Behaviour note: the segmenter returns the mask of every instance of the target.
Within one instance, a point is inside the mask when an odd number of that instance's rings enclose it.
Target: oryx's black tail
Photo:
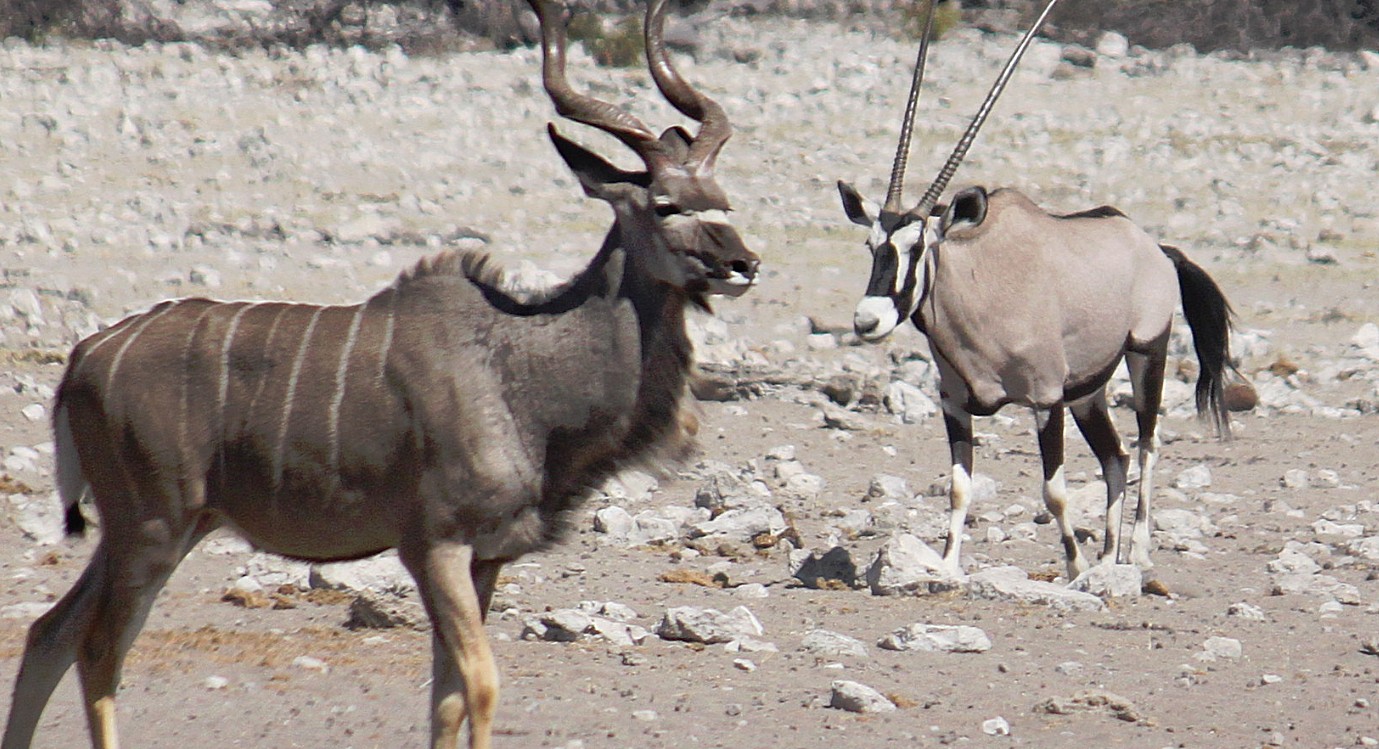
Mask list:
[[[1199,363],[1200,372],[1196,388],[1196,407],[1200,416],[1210,414],[1222,439],[1230,439],[1231,435],[1228,413],[1223,396],[1226,370],[1233,367],[1230,360],[1230,338],[1232,309],[1218,285],[1202,268],[1192,262],[1176,247],[1160,244],[1161,250],[1173,261],[1177,272],[1184,314],[1192,333],[1194,347]]]

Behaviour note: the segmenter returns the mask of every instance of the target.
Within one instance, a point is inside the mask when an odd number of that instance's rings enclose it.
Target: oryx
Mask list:
[[[758,261],[726,220],[729,203],[714,177],[715,160],[732,130],[722,107],[682,80],[661,42],[666,0],[650,0],[645,27],[648,66],[658,88],[679,111],[701,124],[696,136],[676,126],[659,135],[614,105],[574,92],[566,81],[563,9],[557,0],[530,0],[542,29],[543,83],[559,114],[611,133],[640,155],[646,170],[625,171],[549,129],[555,147],[588,194],[610,204],[615,220],[592,262],[571,281],[533,300],[509,295],[484,255],[448,252],[423,261],[363,303],[348,306],[188,299],[163,302],[78,343],[58,389],[54,411],[58,486],[72,532],[84,525],[77,501],[89,490],[101,519],[99,543],[76,585],[31,627],[15,688],[2,748],[28,747],[55,685],[75,661],[94,746],[117,747],[115,702],[122,664],[159,591],[185,554],[212,529],[229,525],[264,550],[313,561],[354,559],[395,547],[414,578],[433,626],[432,748],[453,749],[467,715],[471,748],[489,748],[499,681],[482,623],[502,565],[556,541],[567,513],[592,489],[622,467],[679,452],[693,432],[685,401],[693,351],[684,323],[689,306],[707,308],[710,292],[742,293],[754,283]]]
[[[1222,400],[1223,380],[1229,364],[1230,307],[1214,280],[1176,249],[1161,245],[1114,208],[1104,207],[1069,215],[1052,216],[1016,190],[972,188],[958,192],[945,207],[938,200],[1026,48],[1057,0],[1051,0],[1017,47],[946,164],[917,205],[906,211],[900,193],[926,52],[928,33],[922,41],[885,205],[876,206],[843,181],[838,184],[847,217],[870,229],[871,277],[854,316],[855,333],[866,341],[880,341],[908,317],[927,338],[940,376],[941,401],[952,459],[949,529],[943,559],[950,572],[960,574],[960,548],[971,489],[973,453],[972,415],[990,415],[1011,402],[1033,409],[1043,466],[1043,499],[1059,526],[1070,580],[1088,568],[1065,511],[1067,495],[1063,473],[1064,406],[1068,408],[1102,467],[1107,490],[1107,522],[1101,559],[1150,567],[1149,511],[1158,439],[1156,430],[1172,319],[1180,298],[1201,367],[1195,400],[1199,413],[1211,412],[1223,438],[1229,437],[1229,422]],[[1119,534],[1129,461],[1108,411],[1105,386],[1123,358],[1131,376],[1139,433],[1140,482],[1132,536],[1127,550]]]

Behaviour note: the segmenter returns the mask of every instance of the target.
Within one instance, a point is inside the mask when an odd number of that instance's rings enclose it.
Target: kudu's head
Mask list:
[[[718,104],[689,85],[672,65],[662,37],[667,0],[649,0],[645,22],[645,45],[649,70],[659,90],[677,110],[701,124],[697,136],[676,125],[657,135],[635,117],[608,103],[574,92],[565,76],[566,32],[560,0],[528,0],[541,23],[544,85],[559,115],[607,132],[638,153],[645,165],[644,171],[626,171],[560,134],[552,124],[547,128],[554,145],[588,195],[610,203],[615,213],[619,244],[628,251],[628,259],[658,281],[685,291],[703,307],[705,294],[742,295],[755,281],[760,258],[747,249],[728,219],[730,204],[714,175],[715,160],[732,131],[725,113]]]
[[[870,228],[867,245],[872,257],[872,269],[866,290],[854,313],[854,330],[861,339],[875,342],[883,339],[918,309],[928,291],[924,260],[942,241],[946,230],[961,223],[984,220],[985,200],[980,200],[981,215],[969,215],[975,209],[966,192],[949,207],[938,206],[938,201],[1025,51],[1057,0],[1050,0],[1017,47],[940,173],[915,207],[904,209],[902,189],[915,115],[937,0],[930,2],[885,203],[879,206],[861,196],[848,182],[837,182],[845,213],[851,221]]]

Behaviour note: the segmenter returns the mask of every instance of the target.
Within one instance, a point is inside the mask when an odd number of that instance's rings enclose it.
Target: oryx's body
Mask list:
[[[160,588],[184,556],[207,532],[226,524],[261,548],[308,561],[351,559],[394,548],[415,580],[433,626],[432,748],[453,749],[467,715],[472,749],[488,748],[497,698],[497,673],[482,626],[501,565],[556,540],[566,511],[620,467],[684,446],[693,421],[682,409],[692,352],[684,324],[687,306],[706,307],[709,292],[742,293],[752,284],[758,261],[726,222],[727,200],[713,178],[713,161],[732,130],[722,110],[679,78],[660,41],[665,0],[651,0],[647,14],[648,63],[655,83],[676,108],[702,124],[697,137],[673,127],[660,137],[614,106],[576,93],[565,84],[563,23],[552,0],[531,0],[542,26],[544,82],[559,113],[614,134],[643,157],[647,171],[626,172],[551,130],[553,144],[589,194],[610,204],[616,218],[600,250],[580,275],[539,299],[519,300],[505,292],[481,255],[446,253],[423,262],[367,301],[351,306],[185,300],[161,303],[77,344],[58,390],[54,413],[59,487],[72,531],[83,525],[77,502],[88,488],[102,519],[100,542],[78,583],[30,629],[2,749],[28,748],[52,689],[76,661],[94,746],[117,747],[114,706],[121,665]]]
[[[1177,278],[1173,264],[1156,242],[1122,215],[1094,213],[1061,217],[1049,215],[1015,190],[999,189],[990,193],[986,220],[979,225],[962,225],[949,229],[924,263],[926,293],[911,320],[926,334],[934,352],[963,383],[966,397],[955,405],[974,415],[989,415],[1009,402],[1045,409],[1083,398],[1103,385],[1125,351],[1147,354],[1163,343],[1177,305]]]
[[[972,415],[988,415],[1013,402],[1034,409],[1043,466],[1043,499],[1059,525],[1070,579],[1088,568],[1066,514],[1067,494],[1063,476],[1064,406],[1068,407],[1101,464],[1107,487],[1107,524],[1102,559],[1149,566],[1149,515],[1158,413],[1173,312],[1181,298],[1202,369],[1196,395],[1199,412],[1212,410],[1224,437],[1229,429],[1221,398],[1224,372],[1229,365],[1229,305],[1211,278],[1174,248],[1161,246],[1116,210],[1105,207],[1067,216],[1051,216],[1015,190],[973,188],[959,192],[948,207],[932,210],[1032,37],[1057,0],[1052,0],[1020,43],[949,160],[918,205],[906,211],[901,203],[902,178],[927,45],[922,43],[886,204],[878,207],[840,181],[842,204],[851,221],[870,228],[868,244],[873,260],[868,288],[853,317],[858,336],[878,342],[908,318],[928,337],[940,375],[941,400],[953,463],[950,523],[943,561],[953,574],[960,572],[960,546],[972,487]],[[1119,532],[1129,462],[1108,412],[1105,388],[1121,359],[1126,361],[1135,395],[1141,475],[1133,534],[1126,549]]]

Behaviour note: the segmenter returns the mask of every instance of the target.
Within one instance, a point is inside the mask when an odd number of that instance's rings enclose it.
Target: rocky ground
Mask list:
[[[913,53],[909,44],[827,23],[722,19],[682,67],[727,108],[737,130],[718,166],[745,237],[764,259],[761,287],[694,321],[700,356],[719,399],[703,402],[700,455],[668,476],[628,475],[586,505],[567,544],[506,569],[489,627],[504,678],[497,747],[863,746],[919,745],[1207,747],[1379,745],[1379,421],[1379,257],[1372,177],[1379,169],[1379,57],[1304,50],[1243,59],[1127,49],[1111,36],[1092,50],[1037,43],[956,181],[1018,186],[1057,212],[1113,203],[1205,266],[1229,293],[1239,317],[1234,349],[1261,402],[1236,418],[1237,440],[1223,444],[1191,416],[1189,338],[1175,337],[1147,593],[1111,581],[1087,593],[1067,589],[1054,528],[1043,522],[1030,417],[1013,409],[979,422],[978,487],[961,584],[931,586],[910,562],[943,543],[947,460],[928,353],[919,333],[905,329],[881,346],[860,346],[846,330],[868,269],[861,234],[838,209],[837,178],[882,195]],[[81,336],[165,297],[192,295],[341,302],[361,299],[426,254],[452,246],[487,248],[526,285],[566,277],[590,257],[609,218],[577,189],[543,137],[552,108],[540,91],[534,50],[433,57],[334,49],[213,55],[189,44],[137,48],[60,41],[43,48],[7,41],[0,49],[0,449],[4,462],[0,532],[0,682],[11,683],[27,624],[73,582],[95,542],[59,540],[46,417],[66,351]],[[386,557],[362,567],[313,568],[264,557],[231,537],[212,538],[190,556],[162,596],[128,662],[119,709],[130,746],[417,746],[425,742],[430,651],[405,580]],[[957,137],[1015,40],[960,31],[934,47],[909,182],[916,195]],[[575,49],[572,79],[655,124],[676,122],[641,72],[597,69]],[[37,745],[79,746],[86,728],[71,676],[49,704]],[[1097,532],[1097,466],[1071,432],[1069,472],[1081,527]],[[615,142],[567,124],[564,129],[632,166]]]

